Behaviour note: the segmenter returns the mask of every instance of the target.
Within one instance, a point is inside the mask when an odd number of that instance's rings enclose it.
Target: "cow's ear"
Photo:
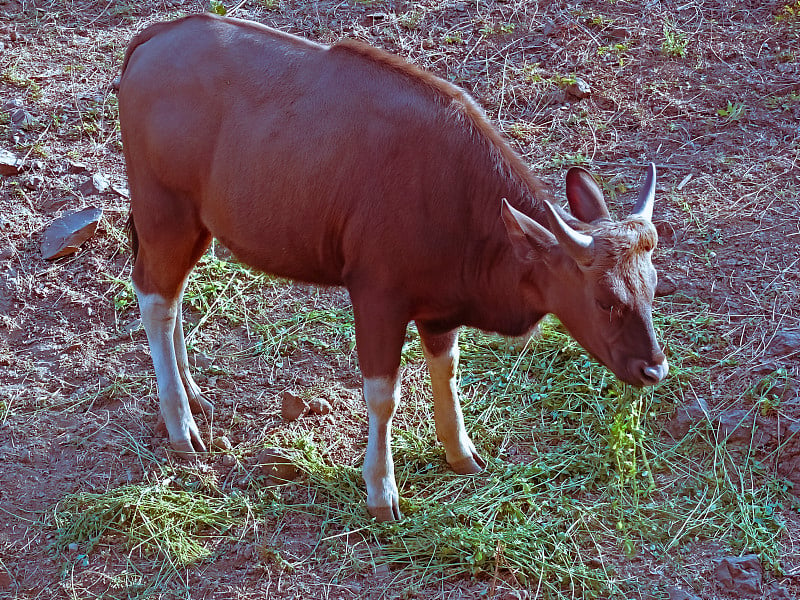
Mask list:
[[[571,167],[566,176],[566,194],[572,214],[586,224],[602,218],[608,219],[610,216],[601,190],[591,173],[580,167]]]
[[[553,234],[534,220],[523,213],[515,209],[503,197],[501,212],[505,227],[516,256],[522,261],[529,261],[533,256],[542,254],[559,243]]]

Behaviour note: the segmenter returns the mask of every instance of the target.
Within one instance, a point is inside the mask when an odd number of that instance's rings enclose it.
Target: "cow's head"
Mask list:
[[[665,377],[668,371],[667,361],[656,340],[651,313],[657,275],[650,259],[657,242],[657,233],[651,222],[655,187],[655,166],[651,165],[632,215],[621,221],[611,220],[601,190],[589,172],[577,167],[570,169],[566,182],[567,196],[574,218],[545,202],[549,230],[504,202],[502,212],[508,234],[518,259],[545,266],[547,274],[543,281],[541,269],[531,269],[532,275],[524,283],[531,293],[544,300],[547,311],[555,314],[579,343],[623,381],[638,386],[655,385]]]

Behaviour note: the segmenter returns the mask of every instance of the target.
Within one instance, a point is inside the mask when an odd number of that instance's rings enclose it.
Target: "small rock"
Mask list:
[[[212,442],[213,447],[219,450],[228,452],[232,450],[232,445],[230,441],[225,435],[219,436],[213,439]]]
[[[610,39],[623,40],[629,39],[631,37],[632,37],[631,33],[628,29],[621,27],[614,27],[605,32]]]
[[[193,355],[192,360],[195,367],[203,370],[207,370],[211,368],[215,360],[202,352],[198,352]]]
[[[654,225],[659,238],[659,242],[665,241],[668,242],[672,240],[675,236],[676,230],[673,224],[668,221],[662,220],[658,220],[653,222]]]
[[[10,573],[4,568],[0,568],[0,590],[9,590],[12,585],[12,581]]]
[[[67,163],[66,172],[69,174],[83,174],[89,172],[88,167],[84,164],[80,162],[70,159],[68,159]]]
[[[40,175],[33,175],[28,177],[23,181],[23,185],[26,189],[31,190],[36,190],[42,188],[44,184],[44,177]]]
[[[800,353],[800,330],[796,329],[791,329],[787,330],[778,330],[767,348],[767,353],[774,356],[786,357]]]
[[[719,432],[719,437],[734,445],[749,445],[752,439],[754,421],[751,411],[740,409],[731,409],[723,412],[715,417],[713,421]]]
[[[309,407],[307,403],[303,399],[292,392],[288,391],[284,391],[282,395],[281,416],[288,421],[294,421],[296,420],[305,414]]]
[[[102,214],[102,209],[95,207],[91,207],[67,214],[53,221],[44,232],[41,248],[42,255],[47,261],[76,252],[80,246],[94,234]]]
[[[86,180],[79,186],[78,191],[85,196],[88,196],[97,194],[101,194],[108,190],[110,184],[107,178],[100,173],[96,173],[90,178]]]
[[[294,464],[291,455],[285,450],[278,448],[266,448],[260,452],[257,458],[258,467],[262,475],[281,481],[291,481],[295,479],[299,476],[300,472]]]
[[[678,289],[677,283],[671,277],[664,275],[659,276],[659,277],[655,291],[655,296],[659,297],[668,296],[674,294]]]
[[[667,431],[673,438],[677,440],[681,439],[687,435],[692,425],[701,420],[707,418],[708,408],[704,399],[699,398],[695,401],[684,405],[677,408],[675,414],[666,426]]]
[[[23,169],[23,160],[11,152],[0,148],[0,175],[7,176],[17,175]]]
[[[779,585],[777,582],[773,582],[769,589],[769,592],[767,597],[770,600],[796,600],[795,596],[793,596],[785,586]]]
[[[18,108],[11,112],[11,122],[14,127],[19,129],[20,128],[30,127],[35,125],[37,121],[32,115],[22,108]]]
[[[124,326],[122,329],[123,333],[130,334],[142,328],[143,327],[141,318],[137,318],[132,321]]]
[[[575,82],[567,86],[565,90],[565,100],[570,101],[579,100],[587,98],[591,95],[591,89],[588,83],[584,80],[580,78],[576,78]]]
[[[73,552],[77,552],[79,548],[79,544],[75,542],[71,542],[67,547],[68,551]]]
[[[332,412],[332,407],[330,403],[326,400],[321,398],[316,398],[311,400],[308,404],[309,411],[314,414],[319,415],[326,415]]]
[[[227,454],[223,457],[222,462],[223,466],[227,467],[231,467],[235,465],[236,463],[236,457],[231,454]]]
[[[669,586],[666,591],[668,592],[669,596],[669,600],[701,600],[699,597],[687,591],[682,589],[675,586]]]
[[[128,199],[130,198],[130,194],[129,189],[123,186],[116,185],[111,183],[110,190],[117,195],[123,198]]]
[[[723,588],[732,594],[741,598],[753,598],[760,597],[760,588],[762,583],[763,571],[758,555],[753,554],[739,557],[725,557],[717,562],[715,572],[717,580]]]

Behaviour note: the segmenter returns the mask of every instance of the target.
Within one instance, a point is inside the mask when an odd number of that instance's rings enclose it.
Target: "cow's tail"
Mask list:
[[[135,263],[139,249],[139,243],[138,234],[136,229],[132,210],[129,210],[128,219],[125,226],[125,232],[126,232],[131,250],[134,263]]]

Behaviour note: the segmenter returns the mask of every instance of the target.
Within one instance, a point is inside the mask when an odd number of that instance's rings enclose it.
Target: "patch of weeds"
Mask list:
[[[216,255],[217,242],[215,241],[190,274],[184,298],[186,303],[203,316],[200,322],[193,328],[196,329],[211,318],[223,318],[233,324],[244,322],[250,313],[257,310],[259,306],[251,307],[245,305],[244,298],[249,297],[248,293],[260,287],[272,286],[278,279],[253,271],[246,266],[234,260],[225,260]],[[253,297],[260,296],[254,292]]]
[[[465,43],[463,39],[461,31],[454,31],[445,35],[444,40],[445,44],[461,45]]]
[[[779,368],[760,379],[745,392],[745,397],[749,398],[759,405],[762,416],[774,413],[779,407],[783,399],[789,395],[793,390],[793,380],[785,368]]]
[[[337,356],[350,356],[355,350],[355,336],[352,309],[348,307],[302,311],[287,318],[271,320],[256,327],[263,341],[257,346],[257,352],[275,357],[288,356],[304,347],[310,347],[316,352],[328,353]]]
[[[602,15],[592,15],[584,18],[584,23],[589,27],[600,29],[604,29],[614,24],[614,20],[606,17]]]
[[[800,0],[796,0],[793,4],[785,4],[775,16],[775,22],[781,24],[787,25],[792,27],[796,27],[800,26]]]
[[[669,20],[665,20],[662,29],[664,38],[661,47],[661,54],[671,58],[681,58],[685,57],[689,40],[687,35],[678,29],[673,21]]]
[[[629,51],[632,43],[626,41],[604,46],[597,47],[597,56],[608,59],[615,60],[620,67],[624,66],[626,61],[630,56]]]
[[[791,111],[800,104],[800,92],[796,91],[792,91],[787,94],[780,96],[773,96],[767,99],[766,104],[769,109],[780,109],[784,111]]]
[[[581,153],[566,153],[554,155],[546,165],[546,169],[561,169],[567,167],[579,165],[583,165],[588,163],[588,158]]]
[[[614,202],[616,201],[619,195],[627,193],[629,189],[623,181],[614,181],[614,179],[608,179],[595,176],[602,188],[604,195],[609,201]]]
[[[514,32],[516,28],[516,24],[512,23],[500,23],[496,24],[488,23],[483,23],[479,29],[480,34],[485,37],[489,37],[495,35],[499,35],[510,34]]]
[[[725,123],[738,122],[746,116],[747,112],[747,105],[743,102],[738,102],[734,103],[728,100],[726,106],[717,110],[716,114],[723,119]]]
[[[11,412],[11,405],[12,405],[11,401],[0,400],[0,425],[4,425],[6,422]]]
[[[41,99],[41,87],[36,81],[26,75],[19,72],[17,68],[12,66],[7,68],[0,73],[0,79],[5,82],[16,87],[22,88],[27,90],[30,99],[35,101]]]
[[[211,13],[223,16],[227,15],[228,11],[224,4],[221,0],[210,0],[210,7],[209,9]]]
[[[410,30],[414,30],[418,29],[425,15],[425,11],[420,8],[415,8],[405,12],[398,16],[398,23],[403,29]]]
[[[516,121],[505,130],[505,133],[511,137],[525,142],[532,141],[534,136],[535,127],[530,123],[523,121]]]

